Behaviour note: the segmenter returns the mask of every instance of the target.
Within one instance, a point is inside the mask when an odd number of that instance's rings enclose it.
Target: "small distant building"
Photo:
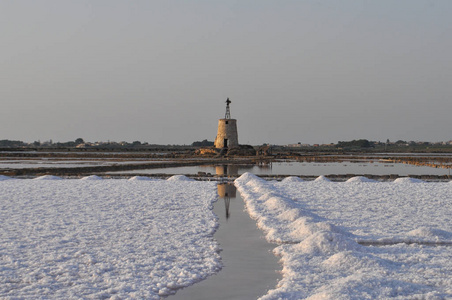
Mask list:
[[[304,146],[299,142],[300,143],[294,144],[288,144],[287,147],[294,148],[299,148]]]
[[[214,142],[215,148],[228,148],[239,147],[238,139],[237,126],[237,119],[231,119],[230,112],[230,105],[231,101],[227,97],[226,106],[226,111],[224,120],[219,118],[217,135]]]

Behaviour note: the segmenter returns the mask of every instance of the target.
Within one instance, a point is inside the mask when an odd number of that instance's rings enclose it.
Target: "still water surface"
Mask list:
[[[417,175],[448,175],[451,169],[445,169],[396,163],[376,162],[342,162],[328,163],[306,162],[276,162],[266,165],[219,165],[193,166],[158,169],[137,170],[116,172],[110,172],[107,174],[113,174],[118,173],[125,174],[130,173],[151,174],[195,174],[202,172],[220,175],[239,175],[248,172],[258,175],[311,175],[315,176],[326,175],[342,175],[349,174],[364,175],[368,174],[375,175],[388,175],[395,174],[400,176]]]
[[[236,191],[234,185],[219,185],[219,190],[220,199],[214,204],[214,212],[219,218],[220,225],[214,236],[223,250],[220,254],[224,265],[221,271],[194,285],[178,291],[176,295],[168,297],[168,299],[200,300],[205,299],[241,299],[245,300],[256,299],[266,294],[268,290],[274,288],[280,278],[278,271],[282,267],[277,263],[278,259],[270,252],[277,246],[267,242],[263,237],[263,233],[257,227],[255,223],[244,210],[244,201]]]

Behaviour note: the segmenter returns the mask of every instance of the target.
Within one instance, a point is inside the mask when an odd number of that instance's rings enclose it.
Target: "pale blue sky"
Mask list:
[[[39,1],[0,1],[0,139],[69,141],[81,137],[88,141],[125,140],[164,144],[189,144],[196,140],[215,139],[218,119],[224,116],[226,97],[231,98],[231,117],[238,119],[239,142],[252,144],[327,143],[354,139],[443,141],[452,139],[452,33],[452,1],[395,0],[391,1],[283,1],[124,1],[112,0],[88,1],[43,0]]]

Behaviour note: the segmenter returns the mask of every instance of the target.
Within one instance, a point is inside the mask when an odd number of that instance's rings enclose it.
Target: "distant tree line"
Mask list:
[[[24,147],[29,145],[21,141],[9,140],[0,140],[0,147]]]
[[[139,141],[135,141],[131,143],[125,142],[119,142],[121,143],[113,142],[98,142],[94,143],[86,142],[82,138],[78,138],[73,141],[61,142],[54,142],[51,140],[43,142],[39,141],[35,141],[32,143],[26,143],[21,141],[9,140],[0,140],[0,147],[7,148],[16,148],[39,147],[62,148],[85,147],[94,147],[98,146],[113,147],[138,147],[150,145],[147,143],[142,143]]]
[[[166,145],[150,144],[146,142],[135,141],[131,142],[116,142],[112,141],[102,142],[86,142],[83,138],[78,138],[73,141],[63,142],[53,142],[52,140],[41,142],[39,140],[31,143],[15,140],[10,140],[6,139],[0,140],[0,148],[4,149],[15,148],[21,148],[25,149],[30,148],[41,149],[64,148],[102,149],[130,149],[135,150],[155,148],[180,147],[209,147],[214,146],[214,142],[206,139],[194,142],[190,145]],[[336,144],[316,145],[304,145],[300,143],[296,144],[297,148],[301,151],[314,151],[336,149],[348,150],[382,151],[415,151],[429,149],[435,149],[439,150],[452,148],[452,141],[432,143],[428,142],[398,140],[395,142],[390,142],[389,139],[384,142],[374,141],[370,141],[366,139],[359,139],[350,141],[340,141]],[[295,148],[291,148],[293,152]],[[273,144],[273,147],[278,146]],[[291,144],[289,147],[293,147]]]
[[[214,142],[209,141],[206,139],[202,140],[204,141],[196,141],[192,143],[192,146],[199,147],[207,147],[214,146]]]
[[[374,146],[373,143],[370,142],[366,139],[358,139],[360,140],[344,141],[340,141],[337,143],[337,147],[340,148],[369,148]]]

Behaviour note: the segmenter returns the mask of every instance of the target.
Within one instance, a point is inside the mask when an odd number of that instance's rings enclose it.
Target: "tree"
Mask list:
[[[204,140],[200,142],[200,141],[193,142],[192,145],[192,146],[201,147],[205,147],[214,146],[214,142],[209,141],[206,139],[204,139]]]
[[[77,138],[75,141],[75,143],[76,145],[83,144],[85,143],[83,139],[81,138]]]
[[[21,141],[11,140],[0,140],[0,146],[3,147],[21,147],[26,145]]]

